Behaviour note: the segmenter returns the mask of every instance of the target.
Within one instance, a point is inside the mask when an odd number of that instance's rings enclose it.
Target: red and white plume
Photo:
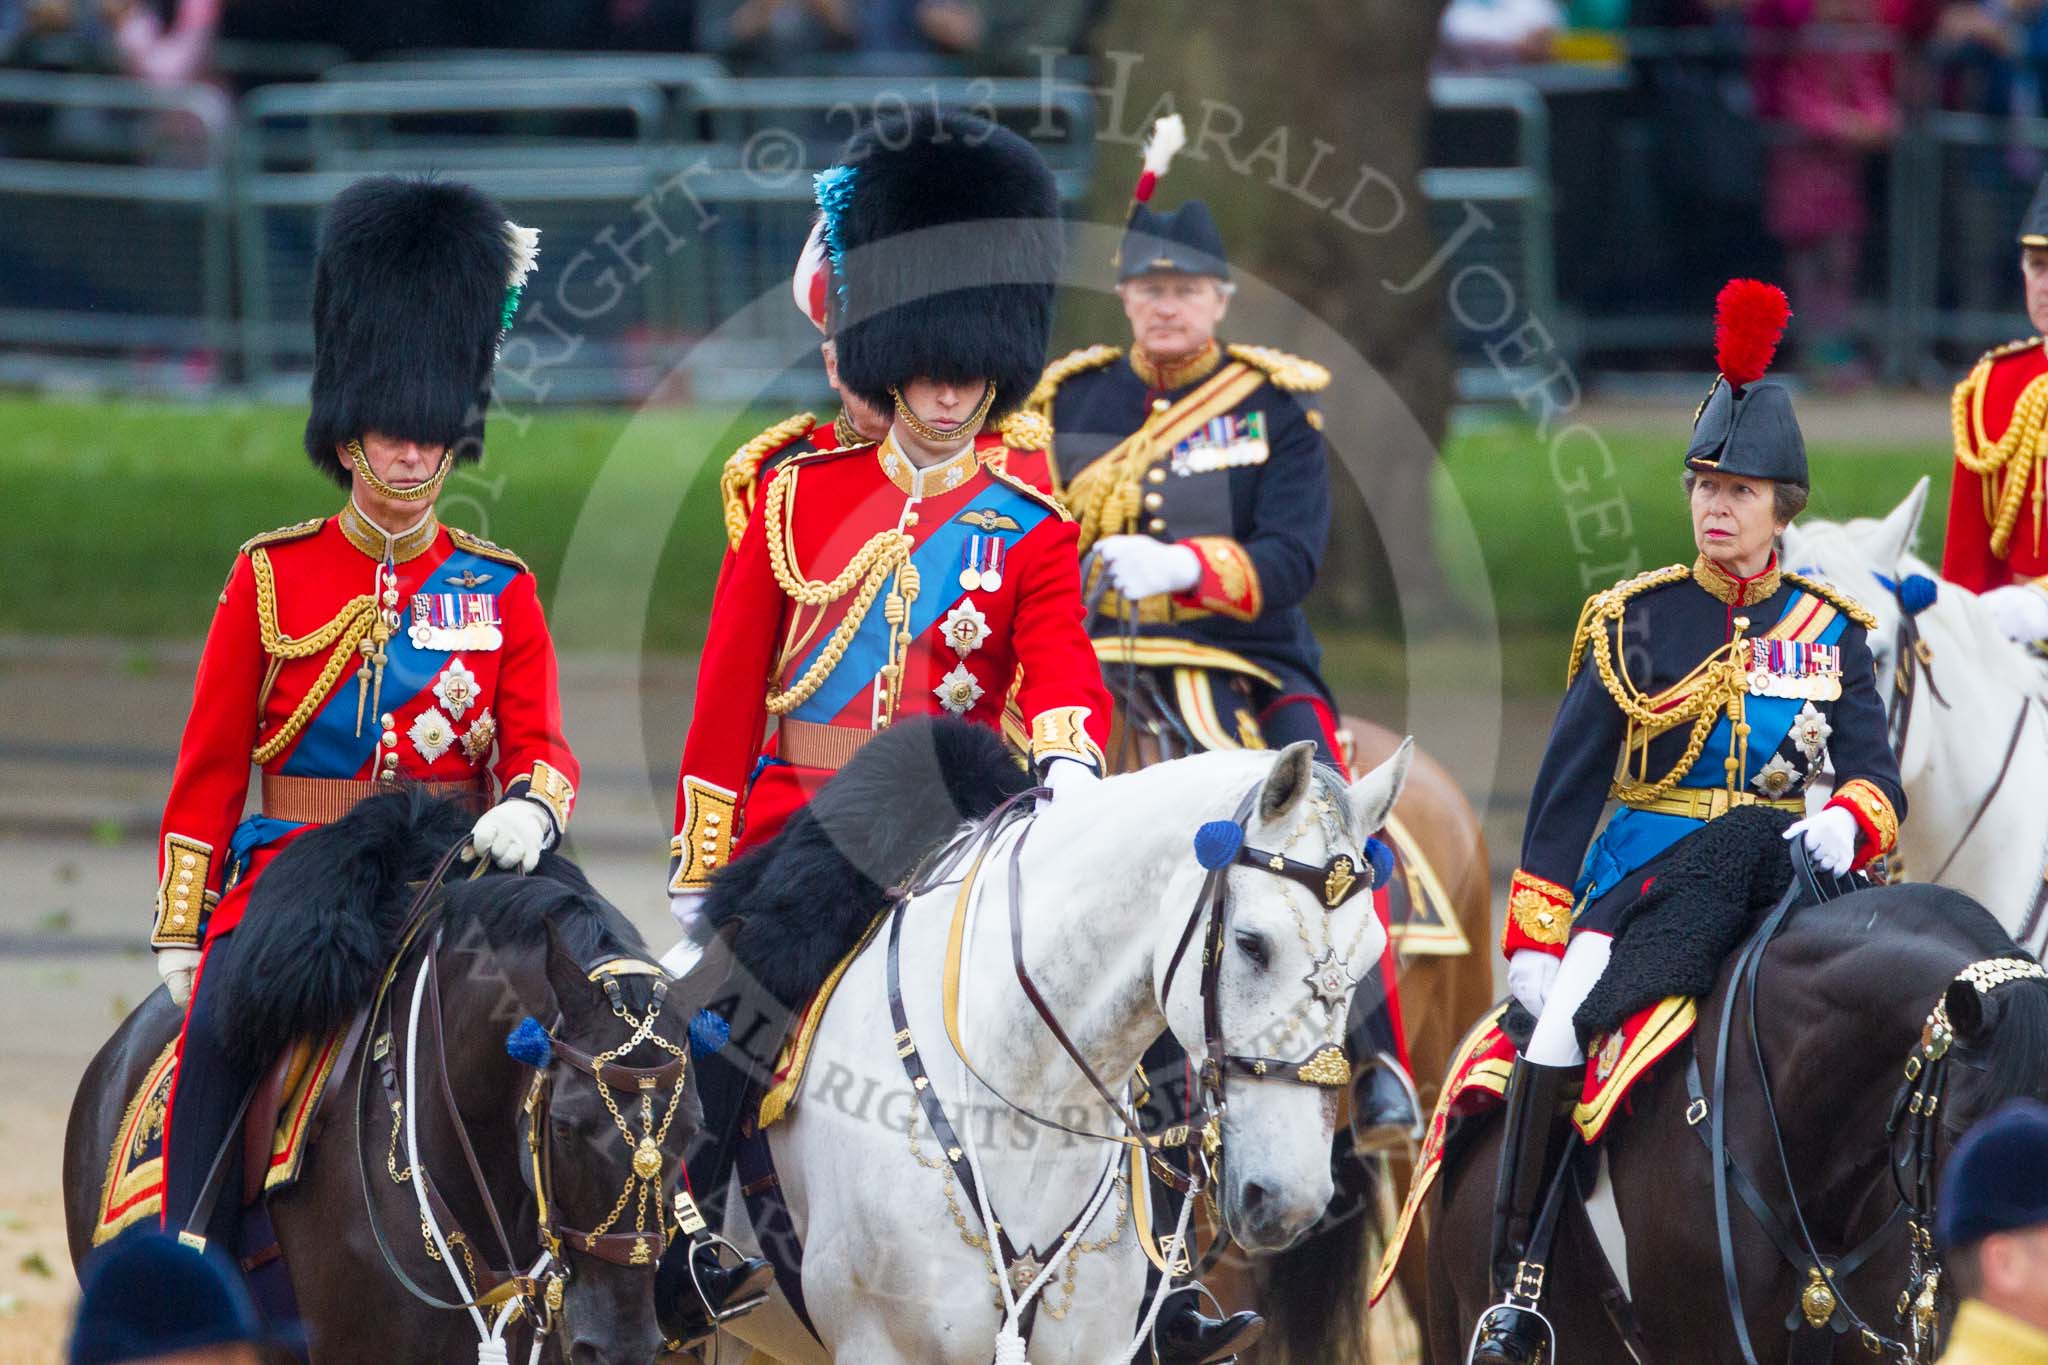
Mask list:
[[[1778,286],[1754,279],[1733,279],[1723,286],[1716,299],[1715,343],[1717,366],[1728,382],[1737,389],[1759,380],[1766,373],[1792,314],[1786,294]]]
[[[823,234],[823,221],[821,217],[813,225],[799,258],[792,282],[792,291],[797,306],[821,333],[828,329],[827,292],[829,288],[830,266]]]
[[[1133,192],[1133,205],[1148,203],[1159,181],[1165,174],[1173,158],[1186,144],[1185,123],[1179,114],[1163,116],[1156,121],[1145,148],[1142,171]]]

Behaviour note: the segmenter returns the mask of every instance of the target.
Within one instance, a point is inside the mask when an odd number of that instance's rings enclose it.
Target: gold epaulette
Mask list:
[[[1574,680],[1592,635],[1610,621],[1619,622],[1630,599],[1652,589],[1687,580],[1691,574],[1690,566],[1680,563],[1644,572],[1624,580],[1588,597],[1583,605],[1574,631],[1566,678],[1567,687]]]
[[[1284,391],[1295,393],[1315,393],[1327,387],[1331,379],[1330,371],[1321,364],[1272,347],[1232,343],[1225,348],[1231,358],[1264,371],[1273,384]]]
[[[2004,343],[1985,352],[1980,359],[1994,361],[2042,345],[2044,339],[2041,335],[2029,336]]]
[[[1805,591],[1822,598],[1867,631],[1875,630],[1878,623],[1873,613],[1833,584],[1788,570],[1782,573],[1783,580]]]
[[[817,425],[812,413],[802,412],[778,422],[747,441],[728,458],[720,473],[720,492],[729,547],[736,549],[745,531],[761,465],[771,456],[810,433]]]
[[[1069,379],[1079,374],[1108,365],[1123,356],[1122,348],[1102,343],[1074,350],[1050,363],[1022,407],[1040,411],[1048,410],[1059,387]]]
[[[485,558],[531,573],[529,566],[515,553],[488,540],[453,526],[446,527],[453,542],[458,548]]]
[[[991,477],[1045,506],[1063,521],[1070,521],[1074,519],[1060,501],[1028,481],[1012,473],[1002,464],[989,458],[985,455],[982,459],[982,466]]]
[[[326,518],[314,518],[282,527],[253,536],[242,544],[239,551],[246,555],[256,548],[286,542],[306,537],[316,532],[325,524]]]
[[[1051,421],[1044,411],[1030,408],[1019,408],[1003,418],[997,428],[1004,444],[1008,449],[1031,451],[1049,451],[1053,433]]]

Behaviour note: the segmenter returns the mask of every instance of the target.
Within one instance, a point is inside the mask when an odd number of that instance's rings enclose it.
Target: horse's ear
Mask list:
[[[1947,987],[1944,999],[1945,1009],[1957,1038],[1967,1042],[1978,1041],[1987,1030],[1988,1022],[1984,998],[1973,983],[1956,979]]]
[[[1930,485],[1929,477],[1923,475],[1906,497],[1880,524],[1874,537],[1872,559],[1887,571],[1898,566],[1913,549],[1924,513]]]
[[[1378,832],[1384,825],[1403,789],[1411,766],[1414,750],[1413,737],[1405,737],[1396,751],[1379,765],[1353,783],[1348,792],[1348,802],[1361,840]]]
[[[1280,752],[1274,766],[1261,791],[1258,804],[1258,816],[1265,821],[1274,821],[1286,816],[1309,794],[1316,748],[1311,741],[1296,741]]]

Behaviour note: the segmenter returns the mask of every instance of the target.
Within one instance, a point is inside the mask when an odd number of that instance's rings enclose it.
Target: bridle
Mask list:
[[[1731,1187],[1783,1258],[1809,1277],[1788,1328],[1802,1318],[1816,1334],[1841,1321],[1872,1355],[1920,1365],[1934,1360],[1940,1266],[1932,1236],[1940,1162],[1938,1112],[1944,1095],[1955,1034],[1946,1009],[1946,989],[1924,1023],[1919,1044],[1908,1058],[1886,1127],[1888,1162],[1900,1202],[1857,1247],[1837,1258],[1823,1257],[1806,1222],[1784,1143],[1757,1021],[1758,976],[1769,945],[1798,904],[1827,899],[1800,843],[1792,844],[1794,882],[1737,953],[1717,1032],[1711,1104],[1701,1087],[1697,1052],[1688,1057],[1686,1120],[1708,1148],[1711,1160],[1715,1224],[1728,1314],[1742,1359],[1750,1365],[1758,1361],[1748,1330],[1733,1243]],[[1728,1063],[1734,1018],[1745,987],[1753,1069],[1791,1213],[1789,1222],[1778,1214],[1726,1145]],[[1907,1281],[1895,1304],[1894,1317],[1908,1327],[1905,1341],[1876,1330],[1848,1301],[1839,1282],[1861,1268],[1903,1220],[1908,1239]],[[1993,958],[1970,964],[1953,979],[1984,993],[2017,980],[2048,980],[2048,972],[2029,958]]]
[[[1340,852],[1325,865],[1308,864],[1247,844],[1247,825],[1263,784],[1243,795],[1231,819],[1210,822],[1197,833],[1195,847],[1205,873],[1156,994],[1161,1011],[1206,915],[1198,993],[1204,1025],[1196,1102],[1184,1120],[1149,1136],[1128,1100],[1113,1089],[1080,1050],[1029,972],[1022,950],[1021,852],[1032,828],[1027,823],[1007,855],[1007,894],[1013,971],[1036,1015],[1124,1129],[1124,1134],[1091,1132],[1035,1112],[1003,1094],[956,1046],[973,1077],[1010,1108],[1036,1123],[1076,1136],[1142,1147],[1155,1174],[1177,1191],[1192,1197],[1211,1184],[1222,1159],[1221,1120],[1227,1108],[1226,1082],[1231,1076],[1254,1082],[1283,1082],[1335,1090],[1349,1084],[1352,1064],[1342,1041],[1324,1043],[1303,1060],[1233,1053],[1226,1044],[1220,990],[1224,939],[1230,920],[1228,872],[1241,865],[1295,882],[1316,892],[1326,916],[1359,894],[1383,885],[1391,871],[1390,854],[1372,838],[1362,857]],[[1039,793],[1030,790],[1012,798],[935,859],[935,869],[898,900],[899,919],[909,899],[948,881],[971,849],[974,857],[960,881],[956,911],[964,908],[999,832],[1029,809],[1024,803]],[[1336,976],[1311,991],[1327,1000],[1349,1000],[1351,977],[1332,949],[1315,966]],[[1198,1155],[1185,1175],[1160,1156],[1164,1151],[1186,1147]]]
[[[514,1029],[506,1050],[535,1072],[519,1113],[528,1160],[527,1181],[542,1251],[528,1269],[515,1253],[451,1091],[437,968],[443,929],[430,928],[446,877],[468,841],[466,835],[445,854],[410,902],[392,957],[367,1014],[377,1033],[369,1062],[358,1070],[355,1101],[356,1162],[366,1218],[386,1270],[410,1296],[433,1309],[470,1312],[486,1342],[496,1340],[521,1309],[533,1322],[535,1354],[562,1314],[572,1254],[653,1273],[667,1244],[666,1213],[659,1199],[666,1161],[661,1150],[685,1090],[687,1053],[655,1031],[668,983],[657,967],[626,956],[607,960],[588,971],[632,1033],[624,1043],[593,1056],[555,1037],[529,1015]],[[545,1137],[559,1063],[589,1077],[634,1156],[621,1195],[603,1222],[588,1232],[556,1221],[550,1146]],[[394,1128],[386,1168],[394,1184],[414,1183],[427,1253],[446,1267],[461,1297],[446,1300],[421,1286],[400,1263],[376,1211],[364,1133],[368,1075],[374,1066],[384,1088]],[[462,1228],[417,1152],[411,1098],[421,1056],[431,1058],[450,1123],[502,1260],[477,1264],[474,1239]],[[414,947],[422,943],[402,1057],[406,1073],[401,1084],[393,987]],[[650,1005],[638,1019],[626,1007],[619,976],[654,976]],[[646,1042],[672,1055],[655,1067],[629,1067],[616,1060]],[[642,1131],[637,1141],[611,1091],[639,1094]],[[408,1164],[402,1172],[395,1163],[402,1115],[408,1142]],[[615,1228],[638,1191],[634,1231]],[[671,1092],[659,1121],[654,1118],[655,1097],[664,1086]],[[458,1249],[469,1272],[467,1285],[450,1260]],[[420,1046],[423,1022],[432,1047]],[[486,1327],[484,1311],[495,1314],[495,1327]]]
[[[1936,581],[1916,573],[1896,580],[1881,574],[1872,575],[1893,597],[1899,609],[1899,622],[1895,635],[1891,694],[1886,701],[1887,734],[1894,754],[1903,762],[1916,697],[1923,688],[1943,710],[1953,709],[1936,684],[1932,668],[1933,651],[1918,628],[1918,614],[1934,602],[1937,590]],[[2033,700],[2030,694],[2023,696],[1997,773],[1974,809],[1970,819],[1934,873],[1923,880],[1938,884],[1978,827],[2008,776],[2026,727]]]

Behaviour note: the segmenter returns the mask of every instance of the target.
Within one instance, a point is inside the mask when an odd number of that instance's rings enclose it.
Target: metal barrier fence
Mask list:
[[[546,392],[555,399],[639,397],[679,365],[690,393],[716,399],[775,393],[811,400],[816,367],[789,368],[815,342],[795,310],[745,309],[748,302],[783,287],[809,225],[812,175],[865,119],[919,102],[971,107],[1029,133],[1051,163],[1064,205],[1081,203],[1094,170],[1094,98],[1081,83],[954,77],[733,78],[698,57],[461,53],[336,67],[320,81],[257,87],[235,107],[209,86],[156,87],[100,76],[0,72],[0,376],[32,383],[52,361],[134,371],[137,355],[179,358],[183,373],[288,396],[302,387],[309,367],[311,270],[319,208],[362,173],[430,170],[477,183],[545,234],[541,273],[528,289],[529,314],[554,335]],[[1498,221],[1480,250],[1540,316],[1553,300],[1546,109],[1520,82],[1453,76],[1432,83],[1443,118],[1493,119],[1498,127],[1485,164],[1432,167],[1422,188],[1447,231],[1472,203]],[[1472,336],[1452,336],[1479,389],[1491,375]],[[72,113],[129,120],[85,145]],[[193,133],[173,144],[139,119],[185,117]],[[18,106],[28,123],[4,121]]]

